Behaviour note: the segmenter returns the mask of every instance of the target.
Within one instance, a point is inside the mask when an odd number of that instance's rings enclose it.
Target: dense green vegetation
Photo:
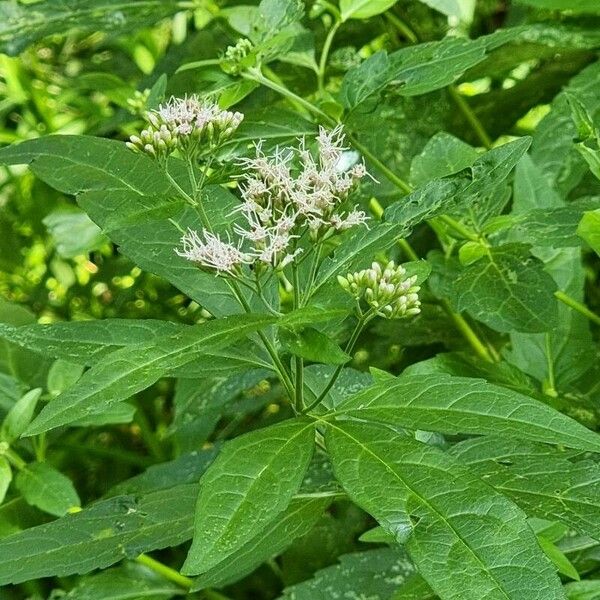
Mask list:
[[[290,0],[234,1],[0,0],[0,600],[100,600],[192,598],[215,600],[600,600],[600,368],[598,345],[600,318],[600,3],[596,0]]]

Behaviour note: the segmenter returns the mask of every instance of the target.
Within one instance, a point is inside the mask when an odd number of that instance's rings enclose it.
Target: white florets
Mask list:
[[[218,240],[222,247],[217,248],[217,243],[212,239],[210,262],[221,263],[220,271],[230,271],[222,266],[231,262],[238,264],[255,262],[282,268],[295,259],[302,251],[296,244],[306,231],[314,242],[330,232],[344,231],[353,227],[366,225],[368,218],[363,210],[344,211],[346,200],[358,181],[367,174],[364,164],[357,164],[348,170],[343,170],[345,146],[341,125],[330,132],[321,127],[316,139],[318,152],[314,155],[306,148],[304,139],[300,140],[299,148],[278,148],[271,156],[264,153],[260,141],[256,146],[256,156],[240,160],[246,171],[239,186],[243,203],[235,212],[242,213],[244,224],[236,224],[233,229],[244,246],[245,252]],[[191,233],[186,234],[188,245],[192,239],[194,252],[177,253],[193,260],[192,255],[197,256],[201,248],[201,258],[195,262],[208,266],[207,245],[209,238],[198,244],[199,236],[190,237]],[[215,255],[216,249],[231,259],[218,261]],[[232,248],[239,254],[233,255]]]
[[[204,241],[196,231],[189,229],[185,235],[181,238],[182,250],[175,249],[177,254],[205,268],[213,269],[218,273],[232,273],[243,264],[251,263],[251,258],[237,247],[230,243],[223,242],[218,235],[213,234],[207,231],[203,231]]]

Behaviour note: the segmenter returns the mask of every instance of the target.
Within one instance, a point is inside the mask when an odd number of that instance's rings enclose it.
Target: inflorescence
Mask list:
[[[378,262],[373,262],[371,268],[348,274],[344,277],[338,275],[338,281],[344,290],[353,296],[362,312],[361,304],[366,304],[373,313],[389,319],[413,316],[420,313],[420,303],[418,294],[420,287],[416,285],[417,276],[406,277],[406,269],[401,265],[396,266],[391,260],[385,267]]]
[[[217,104],[200,99],[196,94],[182,98],[172,98],[165,104],[160,105],[158,110],[145,113],[149,125],[137,135],[132,135],[127,145],[132,150],[146,153],[156,158],[164,158],[177,149],[186,154],[194,153],[198,149],[204,150],[216,147],[231,137],[243,120],[243,114],[220,109]]]
[[[245,173],[240,184],[242,203],[237,210],[241,215],[241,223],[235,224],[233,230],[238,242],[224,241],[217,235],[205,230],[201,233],[190,230],[182,238],[182,249],[176,249],[177,253],[202,267],[221,273],[236,273],[243,264],[252,265],[257,269],[266,264],[281,270],[302,252],[299,242],[306,232],[311,242],[316,243],[335,233],[366,224],[367,215],[358,209],[345,210],[348,197],[358,181],[367,175],[364,164],[359,163],[347,170],[343,170],[344,141],[343,130],[339,127],[331,131],[321,128],[316,139],[318,150],[315,157],[306,147],[304,138],[297,148],[277,149],[273,155],[265,155],[259,142],[255,157],[242,159]]]

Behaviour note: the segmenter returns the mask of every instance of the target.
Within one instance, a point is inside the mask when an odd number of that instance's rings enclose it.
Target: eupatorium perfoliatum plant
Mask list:
[[[0,303],[0,578],[2,598],[102,599],[143,598],[425,600],[590,600],[600,597],[600,435],[597,290],[600,244],[600,72],[597,2],[384,0],[220,2],[32,3],[0,2],[0,50],[22,58],[2,57],[6,93],[25,87],[27,69],[58,73],[49,91],[71,106],[55,121],[39,101],[2,135],[0,203],[39,207],[48,232],[35,277],[19,266],[0,285],[8,300]],[[43,223],[23,212],[12,234],[36,240]],[[60,304],[76,281],[93,301]],[[47,308],[32,290],[49,267]],[[67,45],[58,22],[79,27]],[[40,116],[53,136],[26,128]]]

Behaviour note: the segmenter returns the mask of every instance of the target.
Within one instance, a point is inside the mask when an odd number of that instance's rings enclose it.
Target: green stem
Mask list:
[[[466,100],[459,92],[454,85],[451,85],[447,88],[451,97],[483,145],[488,150],[492,148],[493,143],[489,135],[483,125]]]
[[[199,184],[197,181],[194,170],[194,166],[195,158],[189,157],[185,160],[188,172],[188,175],[192,189],[194,205],[198,211],[203,225],[207,230],[212,231],[211,224],[202,202],[198,199],[198,195],[202,188],[206,177],[206,170],[208,170],[208,164],[204,170]]]
[[[318,406],[323,401],[338,379],[343,369],[344,364],[340,364],[336,368],[330,380],[317,398],[308,406],[302,411],[302,414],[306,414]],[[360,316],[356,326],[345,349],[346,354],[351,353],[357,340],[367,323],[369,322],[373,315],[366,314]]]
[[[304,365],[303,359],[299,356],[294,356],[295,370],[295,408],[298,413],[302,412],[304,405],[304,401],[303,397],[304,387],[303,377]],[[300,307],[300,282],[297,264],[292,263],[293,284],[294,288],[293,293],[293,300],[294,310]]]
[[[175,570],[145,554],[141,554],[134,560],[137,562],[149,568],[162,576],[166,579],[178,585],[187,590],[191,588],[193,584],[193,580],[192,579],[181,574]]]
[[[286,390],[291,400],[295,398],[294,387],[292,381],[275,348],[263,331],[257,331],[257,332],[279,375],[280,379]],[[246,313],[252,313],[251,309],[245,298],[241,292],[235,281],[230,280],[226,280],[234,295]]]
[[[415,44],[419,41],[418,37],[414,31],[401,19],[391,11],[386,11],[385,16],[389,22],[393,24],[400,33],[405,36],[407,40],[411,43]]]
[[[310,112],[321,118],[330,125],[334,125],[336,124],[334,120],[315,105],[294,93],[286,87],[267,78],[257,69],[253,69],[241,74],[243,78],[252,80],[269,88],[290,100],[292,100],[300,105]]]
[[[281,78],[271,69],[267,66],[263,64],[262,71],[267,79],[284,89],[287,89]],[[291,106],[292,106],[300,113],[307,116],[310,116],[311,112],[309,109],[295,98],[291,97],[287,97],[288,100]]]
[[[321,242],[320,241],[313,250],[313,256],[312,263],[310,269],[308,280],[305,291],[304,298],[302,298],[300,306],[306,305],[312,294],[314,284],[319,265],[320,256],[321,252]]]
[[[176,181],[170,174],[167,169],[165,164],[164,172],[166,176],[174,187],[189,204],[196,207],[197,201],[186,192]]]
[[[587,318],[595,324],[600,325],[600,316],[596,314],[589,309],[583,304],[568,295],[564,292],[559,290],[554,293],[555,297],[562,302],[571,308],[575,310]]]
[[[470,345],[476,354],[482,359],[488,362],[495,362],[486,346],[484,345],[468,323],[460,313],[454,312],[450,306],[447,300],[441,298],[440,303],[444,310],[450,317],[459,331]]]
[[[380,171],[386,176],[386,178],[407,194],[413,191],[413,188],[405,181],[397,175],[373,154],[370,150],[351,135],[346,135],[349,142],[359,151]]]
[[[324,83],[328,57],[334,37],[341,24],[340,20],[336,19],[336,20],[327,34],[321,54],[320,59],[318,73],[318,87],[320,92],[324,92]]]
[[[551,397],[557,397],[558,395],[556,390],[554,366],[551,344],[550,333],[545,333],[545,351],[547,363],[547,380],[544,384],[544,393]]]
[[[21,458],[19,454],[10,448],[6,447],[0,454],[5,456],[10,463],[16,468],[20,470],[24,469],[27,465],[26,461]]]
[[[476,242],[480,242],[482,241],[479,235],[475,232],[458,221],[447,215],[442,215],[437,217],[441,221],[460,235],[466,239]]]

